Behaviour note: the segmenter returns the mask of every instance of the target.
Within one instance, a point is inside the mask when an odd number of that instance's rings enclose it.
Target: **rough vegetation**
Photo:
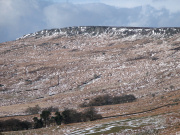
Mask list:
[[[95,108],[102,117],[118,116],[122,119],[130,119],[128,118],[143,115],[149,116],[158,115],[168,120],[160,126],[151,122],[144,127],[143,124],[134,128],[126,123],[124,126],[120,125],[121,128],[115,127],[114,128],[106,127],[113,130],[104,133],[116,132],[119,134],[130,134],[151,133],[150,130],[153,129],[156,134],[175,134],[179,130],[180,86],[180,53],[179,49],[180,45],[180,28],[142,28],[110,27],[94,27],[72,27],[60,29],[45,30],[26,35],[17,40],[0,44],[0,115],[2,120],[6,120],[13,118],[23,121],[26,120],[32,123],[33,117],[37,117],[36,122],[41,119],[38,113],[42,112],[45,108],[53,115],[53,111],[63,112],[65,107],[74,110],[72,114],[80,115],[79,112],[83,113],[83,109],[79,105],[83,103],[86,107],[89,103],[96,106]],[[52,134],[54,130],[59,134],[71,134],[80,128],[85,129],[85,124],[87,129],[84,133],[91,127],[98,125],[99,122],[106,123],[105,121],[90,122],[85,122],[81,127],[74,123],[70,127],[61,125],[56,127],[56,121],[50,117],[50,121],[54,121],[55,127],[42,128],[35,130],[16,132],[18,134],[22,133],[29,134]],[[120,97],[123,95],[133,95],[137,99],[132,102],[120,101],[114,99],[111,97]],[[109,95],[108,100],[104,99],[101,95]],[[38,103],[40,110],[33,110]],[[43,123],[39,122],[36,127],[41,127]],[[114,104],[114,103],[126,102],[122,104]],[[61,119],[58,114],[56,120]],[[79,121],[72,118],[73,122]],[[154,119],[156,124],[159,119]],[[88,116],[88,120],[94,119]],[[99,103],[93,101],[95,98]],[[103,126],[101,132],[98,132],[103,134]],[[104,106],[97,106],[97,104],[102,105]],[[142,116],[142,119],[147,120]]]

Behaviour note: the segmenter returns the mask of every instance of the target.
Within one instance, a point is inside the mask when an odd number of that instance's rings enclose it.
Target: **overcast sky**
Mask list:
[[[44,29],[59,28],[73,26],[117,26],[150,27],[180,27],[180,0],[0,0],[0,42],[10,41],[29,33],[32,33]]]

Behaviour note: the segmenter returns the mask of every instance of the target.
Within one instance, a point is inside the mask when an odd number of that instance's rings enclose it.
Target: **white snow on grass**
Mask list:
[[[85,135],[102,134],[107,132],[109,133],[114,132],[113,129],[115,128],[119,130],[120,131],[124,132],[133,131],[134,128],[142,127],[146,127],[151,126],[155,127],[155,129],[161,129],[165,128],[165,118],[164,120],[163,116],[151,116],[153,117],[148,117],[137,119],[133,119],[123,120],[115,121],[103,124],[99,124],[95,126],[86,128],[84,129],[79,129],[69,133],[66,135]]]

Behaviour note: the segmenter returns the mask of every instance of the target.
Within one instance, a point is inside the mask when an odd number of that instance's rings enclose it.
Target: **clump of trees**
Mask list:
[[[32,123],[27,121],[21,121],[17,119],[8,119],[10,120],[0,121],[0,132],[11,131],[26,130],[33,128],[32,127]]]
[[[136,100],[136,97],[134,95],[130,95],[114,96],[114,97],[107,95],[101,95],[99,96],[98,96],[90,100],[89,103],[83,102],[85,103],[80,104],[80,107],[85,107],[94,106],[98,106],[109,105],[118,104],[132,102]]]
[[[103,118],[102,117],[100,114],[98,114],[94,107],[90,107],[86,109],[82,112],[77,112],[76,110],[72,109],[66,109],[62,112],[57,111],[54,113],[52,107],[48,107],[50,108],[46,108],[41,112],[40,117],[41,118],[35,117],[33,118],[33,122],[23,121],[21,121],[17,119],[11,119],[4,121],[0,121],[0,132],[11,131],[25,130],[32,129],[36,129],[44,127],[47,127],[51,125],[61,125],[62,123],[66,124],[73,123],[91,121]],[[36,107],[39,111],[39,107],[36,106]],[[58,108],[54,109],[57,110],[57,109]],[[34,111],[33,111],[34,113],[36,112]],[[37,112],[39,112],[38,110]]]
[[[46,127],[53,124],[54,125],[61,125],[61,123],[67,124],[72,123],[82,122],[95,120],[97,119],[101,119],[102,117],[101,115],[97,114],[97,111],[92,107],[90,107],[86,109],[82,112],[77,112],[76,110],[72,109],[66,109],[62,112],[60,113],[58,108],[56,107],[51,107],[53,106],[46,108],[44,108],[40,115],[40,118],[36,117],[33,118],[34,123],[33,124],[33,128],[39,128]],[[28,114],[38,114],[42,109],[37,105],[34,107],[28,107],[25,112]],[[53,113],[51,112],[55,112],[55,114]],[[53,114],[55,115],[52,115]]]
[[[65,124],[80,122],[92,121],[95,120],[100,119],[103,117],[99,114],[98,114],[94,107],[90,107],[86,109],[82,112],[77,112],[76,110],[70,109],[66,109],[62,112],[63,122]]]
[[[35,129],[38,128],[46,127],[52,125],[61,125],[62,123],[66,124],[73,123],[82,122],[91,121],[99,119],[100,119],[103,117],[99,114],[98,114],[94,107],[90,107],[81,112],[77,112],[76,110],[72,109],[66,109],[62,112],[61,113],[57,111],[53,116],[52,116],[51,112],[47,110],[43,110],[41,114],[39,119],[36,117],[33,118],[34,122],[34,127]]]

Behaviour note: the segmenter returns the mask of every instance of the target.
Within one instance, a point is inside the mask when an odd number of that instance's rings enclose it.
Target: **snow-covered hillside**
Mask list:
[[[2,115],[9,113],[9,115],[16,114],[22,114],[25,107],[23,104],[38,104],[42,107],[52,106],[56,105],[60,108],[68,107],[77,109],[82,102],[87,102],[95,96],[106,94],[112,95],[133,94],[138,98],[152,97],[152,95],[161,95],[168,92],[177,91],[180,89],[180,50],[180,28],[138,28],[89,26],[87,27],[73,27],[58,29],[45,30],[26,35],[15,41],[0,44],[0,75],[1,79],[0,86],[0,106],[7,106],[12,106],[21,104],[22,108],[18,110],[14,109],[10,109],[12,112],[5,107],[3,109],[0,113]],[[100,109],[100,113],[116,113],[115,109],[104,110]],[[118,108],[118,111],[126,111],[122,108]],[[153,103],[147,102],[148,105]]]

